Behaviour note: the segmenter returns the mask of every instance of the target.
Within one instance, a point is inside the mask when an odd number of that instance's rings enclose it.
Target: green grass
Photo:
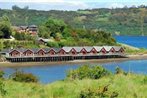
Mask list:
[[[141,54],[139,55],[143,54],[147,54],[147,49],[141,48],[139,50],[127,49],[129,48],[125,49],[125,50],[127,54],[131,54],[135,55],[136,54]]]
[[[80,95],[81,91],[86,91],[84,90],[91,89],[97,91],[98,89],[107,85],[110,84],[108,88],[108,91],[113,92],[115,92],[114,91],[118,93],[118,98],[146,98],[147,96],[147,83],[144,83],[143,81],[145,76],[143,75],[138,75],[130,74],[126,76],[121,74],[117,75],[112,75],[108,77],[104,77],[100,79],[96,80],[87,79],[79,80],[69,80],[59,81],[49,84],[45,85],[32,83],[22,83],[11,81],[12,80],[3,81],[4,86],[3,89],[7,91],[6,95],[1,96],[0,98],[80,98]],[[0,90],[1,92],[1,88]]]

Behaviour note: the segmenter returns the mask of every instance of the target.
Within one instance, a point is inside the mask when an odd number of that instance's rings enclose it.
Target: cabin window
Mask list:
[[[49,53],[50,55],[54,55],[55,53],[55,51],[54,50],[50,50]]]
[[[115,52],[115,49],[113,48],[109,51],[113,53]]]
[[[61,50],[60,53],[62,55],[66,54],[65,53],[64,50]]]
[[[52,51],[51,54],[52,55],[56,54]]]
[[[91,52],[94,54],[98,53],[97,52],[94,48]]]
[[[86,54],[86,52],[84,51],[82,51],[82,54]]]
[[[43,50],[41,50],[37,53],[40,55],[44,55],[45,54]]]
[[[76,50],[73,49],[69,52],[74,55],[76,54]]]
[[[100,51],[104,54],[106,54],[106,53],[105,49],[103,49]]]
[[[72,53],[72,54],[76,54],[73,50]]]

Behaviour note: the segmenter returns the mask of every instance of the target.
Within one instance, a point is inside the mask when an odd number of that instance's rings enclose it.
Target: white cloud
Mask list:
[[[84,2],[76,1],[70,1],[66,3],[73,5],[71,6],[77,6],[83,8],[87,8],[88,6],[89,5]]]
[[[28,2],[26,3],[33,2],[31,3],[35,2],[33,3],[44,2],[59,2],[57,3],[62,2],[64,2],[64,0],[0,0],[0,2]]]
[[[119,3],[110,3],[110,4],[106,6],[109,8],[122,8],[126,5]]]

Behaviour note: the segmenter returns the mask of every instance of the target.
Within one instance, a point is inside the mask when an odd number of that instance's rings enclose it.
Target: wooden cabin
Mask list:
[[[39,49],[36,53],[36,55],[41,56],[45,56],[46,55],[46,51],[43,49]]]
[[[48,50],[50,51],[47,52],[48,55],[55,55],[56,53],[56,51],[52,48]]]
[[[116,46],[95,46],[89,47],[91,46],[87,46],[83,47],[69,47],[55,48],[51,48],[33,49],[10,49],[0,52],[1,53],[6,54],[6,58],[11,61],[19,62],[26,61],[24,62],[31,61],[62,61],[78,59],[94,59],[105,58],[120,57],[124,57],[125,52],[123,48],[124,47]]]
[[[73,47],[69,52],[69,54],[74,55],[78,54],[77,53],[77,52]]]
[[[66,55],[66,51],[64,49],[60,49],[58,53],[58,55]]]
[[[107,53],[106,49],[103,47],[100,51],[100,53],[105,54]]]
[[[83,55],[86,55],[88,53],[86,49],[85,48],[81,48],[83,49],[79,52]]]
[[[13,50],[8,54],[12,57],[20,57],[21,56],[21,52],[17,50]]]
[[[97,54],[98,53],[96,49],[93,47],[90,52],[92,54]]]
[[[33,56],[34,54],[34,53],[31,49],[27,49],[27,50],[23,52],[23,56]]]

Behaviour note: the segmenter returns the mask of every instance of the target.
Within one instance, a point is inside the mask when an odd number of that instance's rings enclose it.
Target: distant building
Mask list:
[[[35,25],[30,25],[28,26],[13,26],[13,29],[18,32],[21,33],[28,33],[33,36],[39,35],[38,34],[38,27]]]
[[[51,39],[38,38],[37,40],[39,44],[44,44],[45,45],[49,42],[53,42],[55,40]]]

